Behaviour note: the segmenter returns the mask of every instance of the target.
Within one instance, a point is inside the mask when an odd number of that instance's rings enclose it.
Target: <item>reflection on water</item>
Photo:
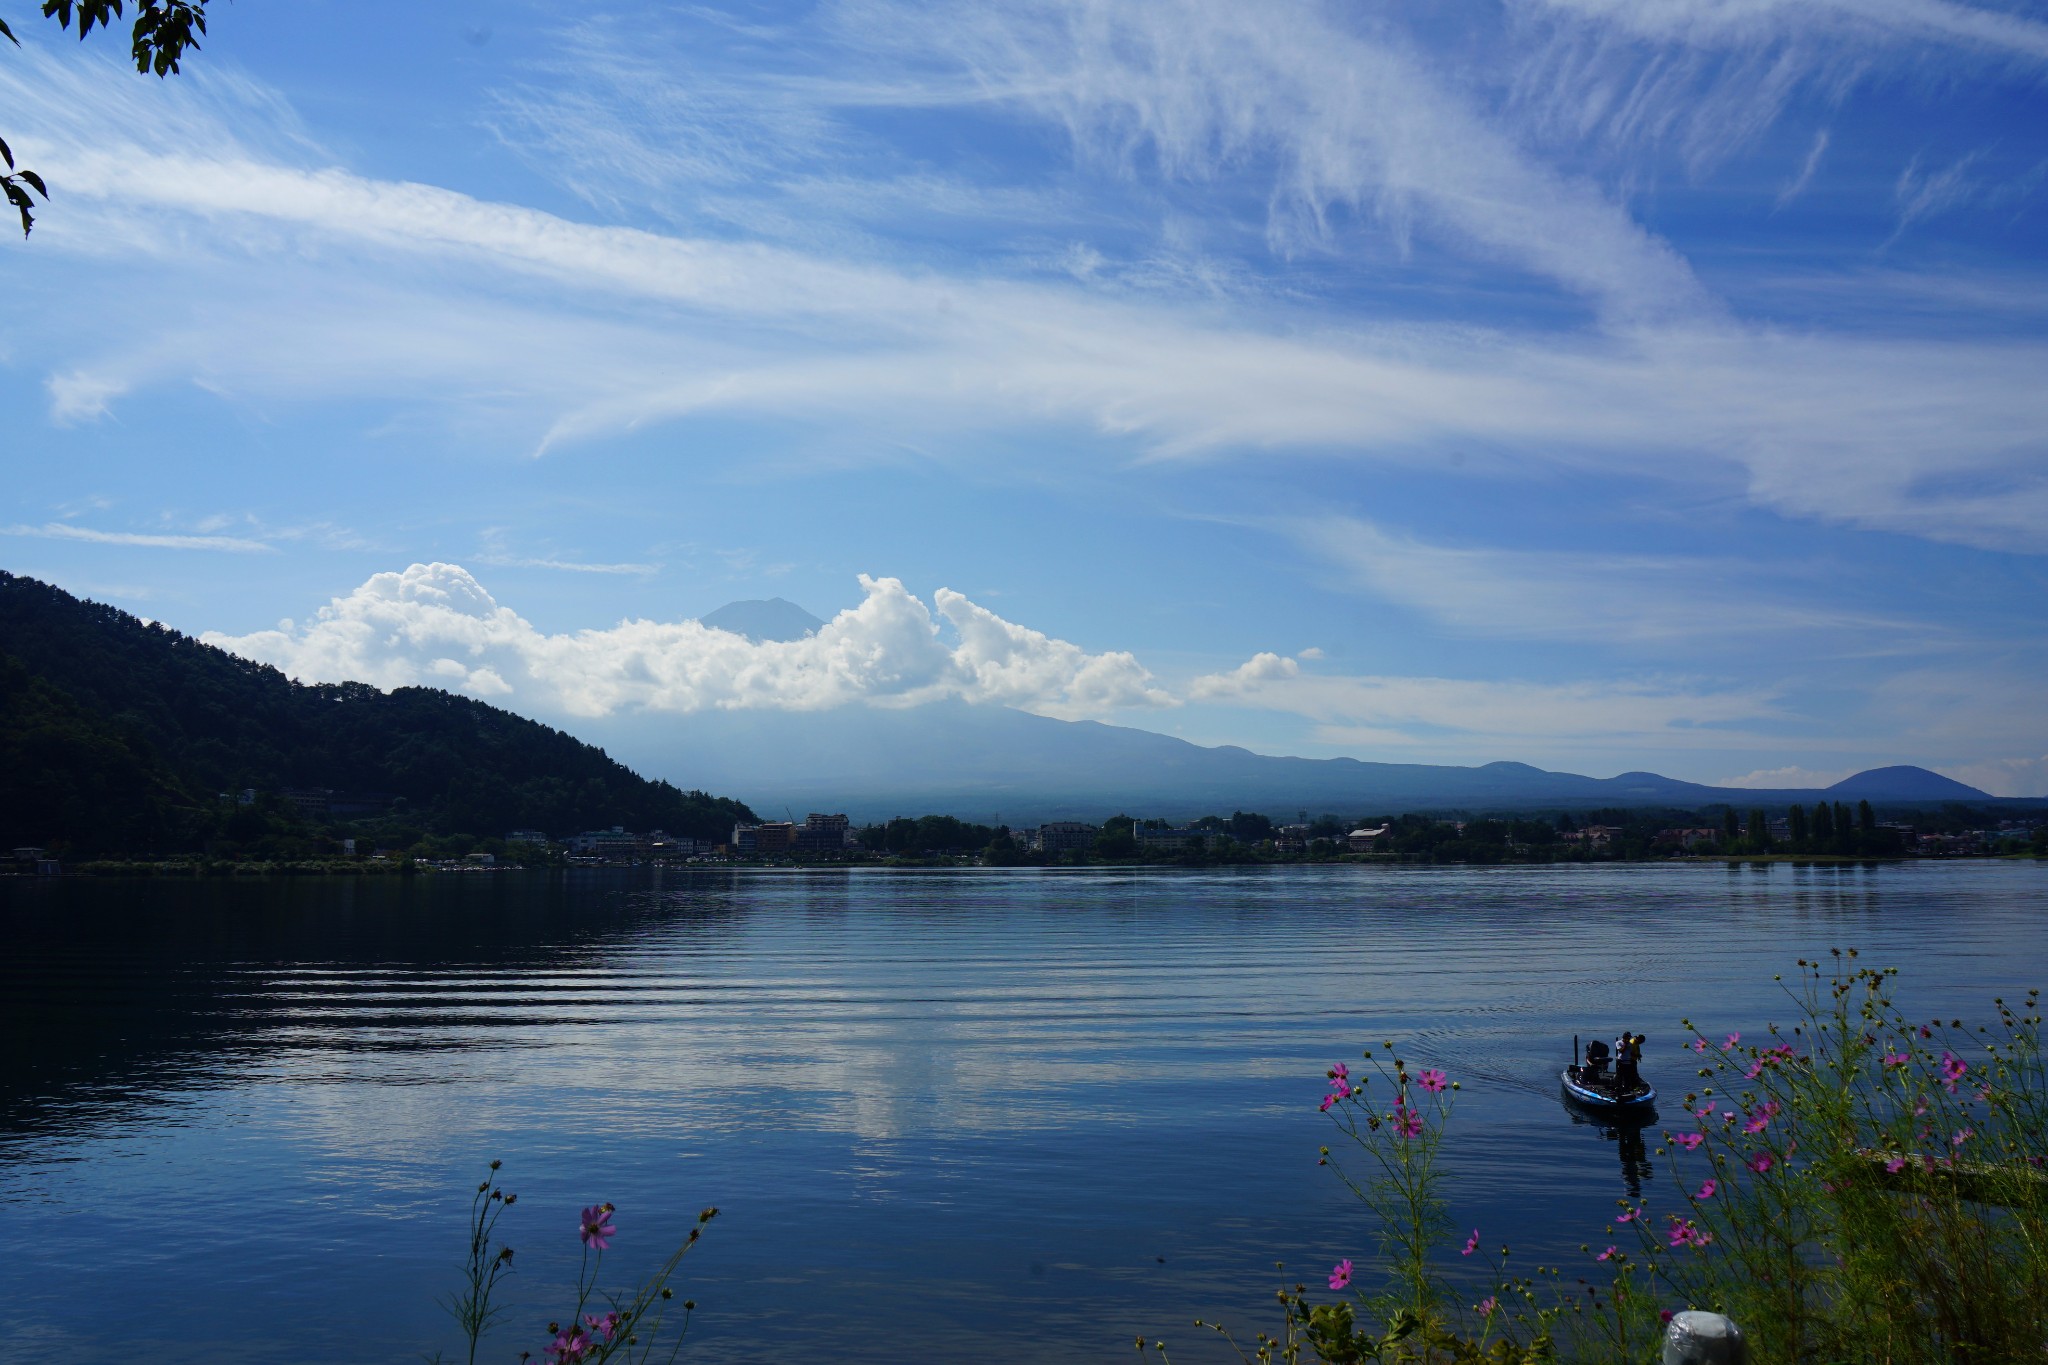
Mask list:
[[[36,1254],[0,1259],[0,1291],[23,1345],[80,1360],[396,1359],[450,1340],[433,1302],[457,1260],[466,1184],[495,1155],[518,1191],[519,1307],[503,1342],[529,1348],[573,1270],[573,1209],[598,1197],[620,1204],[622,1271],[642,1267],[703,1203],[726,1209],[691,1268],[697,1358],[1096,1360],[1141,1332],[1170,1334],[1197,1313],[1265,1327],[1276,1260],[1312,1265],[1371,1253],[1372,1235],[1313,1158],[1330,1133],[1314,1107],[1327,1065],[1385,1037],[1464,1082],[1446,1151],[1460,1220],[1539,1258],[1575,1254],[1622,1195],[1657,1194],[1656,1128],[1559,1112],[1557,1072],[1576,1032],[1641,1026],[1649,1079],[1682,1094],[1679,1016],[1748,1029],[1790,1013],[1770,974],[1836,943],[1906,967],[1908,992],[1958,1014],[2043,979],[2043,877],[2033,866],[1757,867],[611,874],[219,883],[0,883],[0,920],[11,948],[0,974],[0,1236]]]
[[[1655,1169],[1650,1160],[1646,1134],[1658,1133],[1659,1116],[1654,1105],[1632,1113],[1597,1113],[1572,1098],[1569,1093],[1560,1088],[1559,1101],[1571,1123],[1592,1128],[1602,1139],[1615,1144],[1620,1163],[1622,1186],[1631,1200],[1643,1198],[1645,1183],[1654,1181]]]

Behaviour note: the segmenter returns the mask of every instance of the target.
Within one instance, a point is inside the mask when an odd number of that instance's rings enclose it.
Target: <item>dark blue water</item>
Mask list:
[[[0,1299],[13,1350],[77,1361],[403,1361],[455,1342],[436,1295],[453,1287],[468,1191],[493,1156],[522,1197],[504,1225],[519,1253],[509,1316],[485,1358],[535,1350],[575,1268],[575,1209],[600,1198],[619,1205],[618,1280],[659,1259],[706,1203],[724,1209],[680,1282],[699,1302],[693,1359],[1095,1361],[1122,1353],[1142,1331],[1202,1360],[1196,1314],[1270,1328],[1273,1286],[1371,1248],[1370,1228],[1314,1157],[1330,1130],[1315,1108],[1327,1065],[1385,1037],[1464,1082],[1448,1147],[1457,1218],[1541,1261],[1593,1237],[1624,1185],[1621,1143],[1565,1113],[1555,1083],[1573,1033],[1647,1032],[1650,1078],[1683,1087],[1676,1020],[1748,1030],[1792,1012],[1771,975],[1837,944],[1899,967],[1915,1012],[1985,1016],[1989,998],[2048,982],[2048,866],[1964,863],[1873,867],[1335,868],[1274,871],[589,874],[183,884],[1,881]]]

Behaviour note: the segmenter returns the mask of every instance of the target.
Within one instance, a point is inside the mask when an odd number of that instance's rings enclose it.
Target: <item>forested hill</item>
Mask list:
[[[63,844],[81,852],[181,851],[217,835],[221,792],[317,787],[377,798],[372,804],[427,833],[494,836],[528,827],[556,835],[613,824],[719,838],[752,813],[738,802],[645,779],[566,733],[468,698],[421,687],[382,692],[366,684],[300,685],[279,672],[105,605],[80,600],[37,580],[0,572],[0,844]]]

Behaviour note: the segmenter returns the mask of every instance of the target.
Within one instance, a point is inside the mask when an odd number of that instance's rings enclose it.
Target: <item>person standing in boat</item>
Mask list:
[[[1640,1087],[1642,1083],[1639,1068],[1645,1037],[1625,1030],[1616,1046],[1616,1065],[1615,1072],[1616,1088],[1624,1094]]]

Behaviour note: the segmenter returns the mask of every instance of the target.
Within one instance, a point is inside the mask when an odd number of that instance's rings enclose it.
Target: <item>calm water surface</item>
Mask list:
[[[1465,1083],[1448,1152],[1457,1217],[1536,1261],[1592,1238],[1626,1179],[1620,1143],[1565,1113],[1555,1083],[1573,1033],[1647,1032],[1651,1079],[1683,1086],[1676,1020],[1749,1030],[1790,1013],[1771,975],[1837,944],[1900,967],[1915,1012],[1985,1016],[1989,997],[2048,982],[2048,867],[1965,863],[1868,867],[1339,868],[1208,872],[876,872],[514,875],[255,883],[1,883],[0,1301],[14,1350],[80,1361],[401,1361],[454,1343],[435,1296],[453,1284],[468,1192],[492,1156],[522,1198],[503,1226],[519,1251],[509,1316],[486,1359],[535,1350],[575,1266],[574,1209],[597,1198],[618,1203],[620,1279],[656,1261],[705,1203],[723,1208],[682,1283],[701,1302],[691,1359],[1094,1361],[1122,1357],[1136,1332],[1165,1336],[1201,1360],[1196,1314],[1269,1327],[1275,1259],[1306,1271],[1370,1250],[1370,1232],[1314,1158],[1330,1129],[1315,1109],[1327,1065],[1385,1037]]]

